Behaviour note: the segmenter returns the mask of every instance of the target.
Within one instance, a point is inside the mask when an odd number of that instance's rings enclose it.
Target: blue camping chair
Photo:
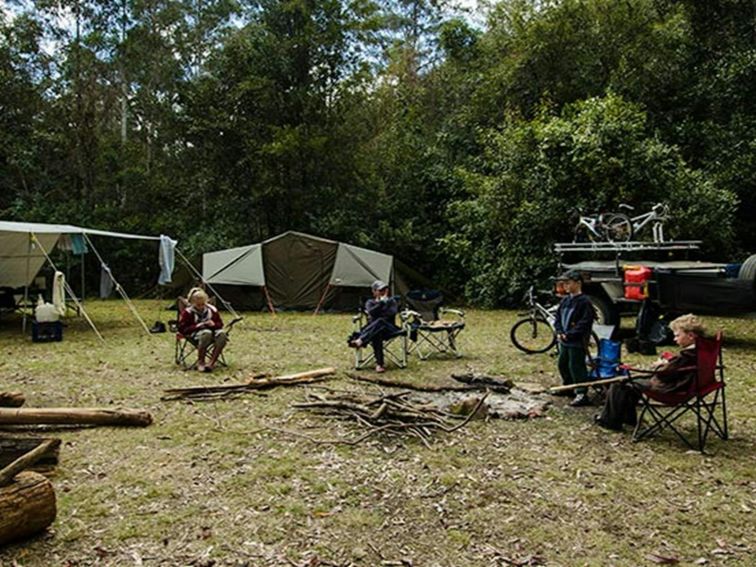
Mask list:
[[[621,342],[603,338],[599,339],[597,356],[593,357],[590,362],[591,368],[589,375],[593,380],[599,380],[628,375],[627,369],[622,366],[621,355]]]

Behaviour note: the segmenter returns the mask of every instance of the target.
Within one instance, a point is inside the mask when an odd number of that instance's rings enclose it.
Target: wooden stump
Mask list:
[[[24,395],[20,392],[0,392],[0,407],[19,407],[24,405],[25,401]]]
[[[17,475],[11,484],[0,488],[0,545],[19,540],[25,538],[43,530],[55,520],[56,514],[56,501],[53,487],[49,480],[37,473],[31,472],[22,472]]]

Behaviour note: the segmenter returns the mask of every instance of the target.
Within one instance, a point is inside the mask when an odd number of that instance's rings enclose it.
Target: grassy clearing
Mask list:
[[[240,380],[255,371],[285,373],[332,365],[348,371],[351,355],[344,344],[350,326],[348,315],[246,314],[245,323],[235,328],[229,350],[230,368],[208,376],[177,370],[172,364],[173,335],[145,336],[120,302],[93,302],[89,309],[109,342],[101,346],[82,321],[71,321],[63,343],[31,344],[9,320],[0,325],[0,388],[24,390],[29,406],[120,405],[150,409],[156,424],[146,429],[87,429],[62,432],[61,462],[54,480],[60,511],[51,534],[0,550],[0,565],[183,565],[318,565],[373,565],[406,559],[416,566],[482,566],[515,564],[580,565],[651,565],[650,554],[679,558],[683,564],[752,565],[756,532],[756,428],[756,326],[751,320],[709,320],[726,331],[732,440],[711,442],[709,455],[690,454],[670,435],[637,445],[626,434],[611,434],[590,425],[595,408],[569,409],[559,401],[544,418],[525,422],[473,422],[453,435],[439,436],[430,449],[413,440],[377,439],[353,446],[316,445],[304,439],[262,430],[269,425],[322,438],[356,433],[351,425],[294,412],[289,404],[302,398],[302,389],[281,389],[229,401],[188,403],[159,401],[162,388]],[[470,311],[464,337],[465,358],[458,360],[412,361],[408,369],[387,375],[437,384],[455,371],[471,369],[547,385],[556,384],[554,359],[547,355],[523,356],[508,343],[508,330],[517,315],[512,311]],[[158,314],[155,302],[141,302],[138,309],[152,321]],[[327,384],[332,387],[357,387],[342,377]]]

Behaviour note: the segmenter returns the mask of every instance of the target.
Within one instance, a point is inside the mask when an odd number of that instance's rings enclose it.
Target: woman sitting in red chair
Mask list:
[[[220,315],[216,307],[208,303],[208,297],[205,291],[200,288],[193,288],[189,293],[187,299],[190,305],[181,312],[178,324],[179,332],[190,340],[197,346],[198,356],[197,370],[203,372],[211,372],[227,343],[227,338]],[[209,365],[205,362],[207,350],[212,344],[213,348]]]
[[[668,393],[688,391],[696,377],[697,371],[696,339],[705,335],[705,329],[701,320],[693,314],[686,314],[670,322],[670,327],[674,333],[674,340],[681,350],[677,355],[665,355],[653,365],[649,372],[654,374],[651,378],[637,379],[627,382],[611,384],[602,413],[595,416],[595,422],[606,429],[621,431],[624,423],[634,427],[637,421],[636,408],[641,392],[651,390],[661,393]]]

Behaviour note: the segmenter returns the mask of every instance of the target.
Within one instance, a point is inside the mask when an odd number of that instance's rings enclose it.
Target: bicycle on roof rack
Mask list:
[[[621,213],[606,213],[604,212],[592,215],[584,215],[577,210],[578,221],[575,227],[573,242],[621,242],[629,240],[632,235],[632,223],[628,216]],[[628,235],[628,226],[630,230]]]
[[[623,213],[613,213],[609,212],[590,215],[583,215],[578,212],[578,222],[575,228],[573,242],[584,242],[588,241],[597,242],[629,242],[636,236],[648,225],[652,224],[653,243],[664,243],[663,222],[670,218],[669,205],[662,203],[656,203],[648,212],[631,217]],[[633,206],[622,203],[618,208],[630,212],[634,210]]]
[[[545,353],[554,347],[557,342],[557,336],[555,328],[556,312],[559,304],[543,305],[537,300],[533,285],[526,292],[524,299],[528,309],[523,318],[517,321],[510,330],[510,337],[513,344],[516,348],[528,354]],[[597,334],[592,331],[588,350],[592,359],[598,352],[599,339]]]
[[[624,215],[631,222],[628,224],[623,222],[622,224],[615,223],[615,233],[627,236],[626,240],[629,240],[638,235],[647,225],[652,224],[653,243],[664,243],[663,223],[670,218],[670,210],[668,205],[664,203],[657,203],[652,206],[650,211],[639,215],[628,218]],[[619,208],[631,212],[635,208],[624,203],[619,205]]]

